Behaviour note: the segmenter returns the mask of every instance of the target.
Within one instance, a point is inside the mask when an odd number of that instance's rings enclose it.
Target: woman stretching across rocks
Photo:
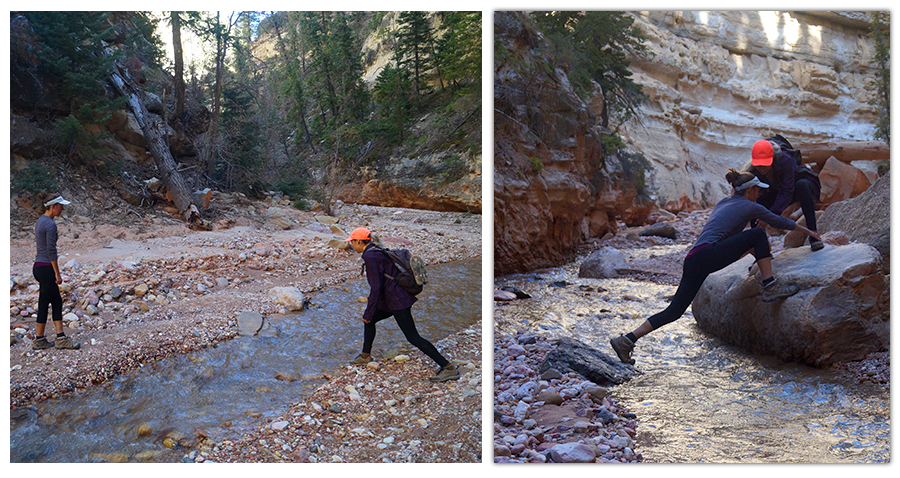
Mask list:
[[[613,338],[610,343],[622,362],[635,364],[631,356],[638,339],[651,332],[680,318],[690,305],[707,276],[737,261],[749,252],[755,256],[762,278],[762,301],[773,302],[795,294],[800,290],[796,284],[779,285],[773,273],[770,246],[764,229],[757,227],[743,230],[751,220],[760,220],[777,229],[802,231],[818,242],[822,240],[815,232],[797,224],[793,220],[775,214],[756,202],[762,189],[770,187],[750,172],[740,172],[730,169],[725,177],[734,189],[734,194],[716,204],[698,238],[684,260],[682,279],[669,307],[652,316],[630,333]]]

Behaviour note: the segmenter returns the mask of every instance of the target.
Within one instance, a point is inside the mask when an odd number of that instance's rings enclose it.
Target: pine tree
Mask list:
[[[65,117],[55,122],[60,145],[71,158],[92,159],[103,150],[100,141],[109,135],[88,132],[84,126],[102,123],[108,119],[113,111],[119,109],[124,102],[122,98],[114,100],[107,96],[104,86],[112,70],[112,64],[122,56],[122,52],[107,53],[104,39],[114,36],[114,28],[108,12],[48,12],[26,12],[38,41],[38,68],[44,69],[59,81],[55,92],[66,105]]]
[[[579,94],[585,96],[591,92],[592,81],[600,85],[606,105],[600,121],[605,128],[610,128],[610,111],[620,125],[635,115],[638,108],[646,98],[639,85],[632,80],[627,57],[629,53],[643,54],[647,49],[643,42],[647,39],[633,24],[633,18],[624,12],[600,11],[582,12],[534,12],[530,15],[545,32],[551,53],[557,63],[568,65],[568,78]]]
[[[399,28],[395,35],[398,43],[395,52],[396,63],[399,67],[411,72],[413,90],[418,96],[421,92],[427,81],[429,73],[434,65],[434,59],[432,54],[434,50],[434,35],[425,12],[417,11],[401,12],[398,18]]]
[[[405,134],[411,120],[412,101],[409,96],[411,82],[406,71],[388,63],[379,74],[373,89],[374,97],[377,107],[377,121],[373,128],[372,134],[383,139],[390,145],[401,144],[405,138]]]
[[[481,46],[482,31],[481,24],[482,17],[481,12],[448,12],[445,17],[441,29],[443,35],[437,42],[437,50],[439,62],[441,64],[443,77],[449,82],[458,86],[463,82],[469,80],[480,80],[481,76],[482,51]]]

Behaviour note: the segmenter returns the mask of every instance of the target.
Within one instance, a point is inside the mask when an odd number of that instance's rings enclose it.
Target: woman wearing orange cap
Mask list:
[[[58,262],[57,244],[58,232],[54,218],[62,214],[64,206],[71,203],[60,196],[45,203],[46,211],[38,220],[35,226],[35,238],[37,251],[33,268],[33,275],[40,285],[37,316],[36,337],[32,344],[32,349],[44,349],[53,347],[63,349],[80,349],[80,344],[71,341],[63,331],[62,312],[62,300],[58,285],[62,283]],[[51,307],[53,323],[56,333],[56,342],[49,342],[44,335],[48,313]]]
[[[370,288],[366,309],[363,315],[364,327],[364,338],[362,352],[350,363],[355,364],[365,364],[371,361],[371,351],[376,333],[376,323],[392,316],[408,341],[436,362],[440,367],[436,375],[428,378],[433,381],[441,382],[460,378],[459,370],[440,354],[434,345],[418,334],[411,313],[411,306],[417,301],[416,297],[408,293],[394,281],[386,278],[387,276],[396,277],[399,273],[395,264],[372,243],[372,235],[368,229],[360,227],[353,230],[350,237],[346,240],[356,252],[362,253],[367,278]]]
[[[757,141],[753,146],[750,172],[772,187],[760,194],[758,202],[778,216],[792,203],[799,202],[806,221],[806,227],[813,231],[817,230],[815,211],[815,204],[819,197],[821,186],[817,175],[798,161],[799,151],[794,150],[788,141],[777,135],[770,139]],[[825,246],[821,241],[810,237],[811,249],[816,252]],[[793,156],[790,152],[795,152],[797,156]]]
[[[767,235],[763,229],[755,227],[744,230],[750,220],[763,220],[777,229],[802,231],[814,239],[820,240],[815,232],[797,224],[791,219],[776,215],[756,202],[761,191],[769,187],[750,172],[740,173],[731,168],[726,176],[734,191],[733,195],[720,201],[711,211],[709,219],[684,260],[682,277],[676,292],[667,308],[644,321],[638,328],[629,333],[611,339],[610,343],[622,362],[635,364],[631,356],[638,339],[656,329],[677,320],[687,310],[706,278],[712,273],[724,268],[740,259],[749,252],[756,258],[761,277],[761,301],[772,302],[783,299],[797,293],[800,289],[796,284],[778,285],[774,276],[771,254]]]

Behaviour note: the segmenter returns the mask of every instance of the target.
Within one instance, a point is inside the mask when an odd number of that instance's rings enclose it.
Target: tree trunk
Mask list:
[[[165,126],[162,122],[151,117],[137,93],[137,89],[130,81],[126,83],[127,74],[120,69],[120,73],[113,73],[111,77],[112,83],[120,94],[128,98],[128,105],[141,128],[149,149],[154,159],[162,180],[177,209],[178,213],[194,228],[209,229],[208,223],[201,218],[197,206],[192,203],[189,190],[182,176],[177,170],[176,164],[166,144],[164,135],[160,128]]]
[[[882,141],[847,141],[843,142],[828,142],[801,144],[796,147],[802,152],[803,163],[815,163],[821,168],[829,157],[833,156],[840,161],[847,163],[864,160],[890,160],[890,146]]]
[[[184,112],[185,91],[184,74],[183,54],[181,40],[181,20],[179,16],[179,12],[171,12],[171,19],[173,40],[174,60],[174,81],[176,100],[175,121],[181,120]]]
[[[217,154],[218,134],[218,129],[221,112],[221,105],[220,100],[222,88],[222,80],[224,64],[224,40],[221,33],[217,28],[216,33],[217,46],[216,53],[216,79],[214,89],[213,117],[212,121],[209,142],[207,172],[208,176],[213,177],[215,170],[215,163]],[[219,22],[219,14],[217,11],[217,25]]]

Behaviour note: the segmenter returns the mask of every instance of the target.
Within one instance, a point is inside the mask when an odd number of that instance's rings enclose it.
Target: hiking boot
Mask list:
[[[436,382],[442,382],[450,380],[456,380],[460,378],[460,373],[458,367],[454,366],[454,367],[449,369],[442,367],[435,376],[429,377],[429,380]]]
[[[782,285],[777,285],[777,280],[774,280],[762,289],[762,302],[774,302],[791,296],[799,292],[799,288],[796,284]]]
[[[620,336],[610,339],[610,343],[612,347],[616,352],[621,362],[633,365],[635,364],[635,360],[630,357],[634,349],[634,343],[629,339],[623,335]]]
[[[359,353],[354,359],[349,362],[348,363],[348,364],[353,365],[365,365],[372,361],[371,356],[367,357],[363,357],[363,355]]]
[[[824,243],[821,241],[816,240],[811,237],[809,239],[810,242],[810,246],[812,251],[816,251],[820,250],[824,248]]]
[[[54,342],[49,342],[45,337],[41,337],[35,339],[32,343],[32,348],[35,350],[46,349],[54,347]]]
[[[56,339],[55,348],[64,349],[80,349],[81,344],[76,342],[71,341],[67,335],[62,337],[57,337]]]

